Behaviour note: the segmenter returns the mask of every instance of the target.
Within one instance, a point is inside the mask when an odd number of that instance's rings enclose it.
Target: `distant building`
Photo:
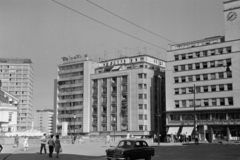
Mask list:
[[[17,120],[18,112],[17,108],[19,101],[18,99],[4,90],[1,89],[1,85],[2,83],[0,79],[0,133],[3,132],[15,132],[17,129]]]
[[[190,135],[193,133],[194,125],[194,118],[196,121],[196,130],[200,135],[200,140],[217,141],[221,141],[240,140],[240,87],[239,79],[240,79],[240,26],[240,0],[224,0],[224,7],[225,31],[225,36],[212,37],[196,41],[178,44],[174,44],[170,46],[167,56],[168,60],[166,68],[166,113],[167,117],[166,120],[168,128],[168,134],[182,133]]]
[[[24,130],[29,129],[31,128],[32,120],[33,98],[33,69],[32,62],[30,59],[10,58],[0,58],[0,78],[2,81],[2,88],[9,93],[15,97],[19,99],[18,111],[17,128],[19,130]]]
[[[56,131],[54,130],[57,134],[62,134],[62,133],[70,135],[77,134],[82,134],[89,133],[90,129],[89,122],[90,124],[90,98],[91,100],[90,93],[91,83],[90,79],[90,75],[94,73],[95,68],[99,67],[99,63],[89,60],[87,56],[81,57],[79,54],[74,57],[63,57],[63,63],[58,65],[58,77],[55,81],[54,89],[55,87],[54,95],[55,99],[54,100],[54,109],[56,117],[54,121],[54,125],[56,125]]]
[[[108,133],[118,135],[127,135],[127,130],[131,134],[137,136],[150,135],[157,131],[157,109],[161,113],[164,111],[165,97],[161,96],[162,101],[157,101],[160,97],[159,89],[160,85],[164,94],[165,89],[164,85],[165,81],[164,72],[160,71],[165,69],[165,62],[162,60],[155,57],[143,54],[144,55],[140,55],[129,57],[124,57],[102,61],[101,62],[101,67],[96,68],[95,73],[91,75],[91,84],[90,86],[91,90],[90,117],[90,134],[104,134]],[[161,131],[163,131],[163,126],[164,121],[161,120]],[[160,77],[163,83],[160,84]]]
[[[34,129],[45,133],[49,135],[49,134],[53,134],[53,118],[54,114],[53,110],[49,109],[44,109],[46,110],[36,110],[36,112],[34,114],[34,127],[33,127]]]

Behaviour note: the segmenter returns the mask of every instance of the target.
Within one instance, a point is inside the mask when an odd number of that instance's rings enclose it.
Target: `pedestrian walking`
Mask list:
[[[56,135],[55,146],[55,152],[57,153],[56,157],[59,158],[59,153],[62,152],[61,144],[59,139],[59,135]]]
[[[106,143],[108,147],[110,144],[110,137],[109,132],[106,137]]]
[[[23,143],[24,151],[27,151],[29,149],[28,138],[29,137],[25,136],[24,139]]]
[[[130,133],[128,131],[127,134],[126,139],[129,139],[130,137]]]
[[[55,141],[54,143],[53,135],[51,135],[49,141],[48,139],[49,151],[49,157],[52,158],[52,154],[55,146]]]
[[[195,137],[195,144],[199,144],[198,132],[197,134],[196,132]]]
[[[3,149],[2,145],[0,143],[0,154]]]
[[[72,144],[75,144],[75,136],[70,137],[72,138]]]
[[[47,139],[46,138],[46,134],[44,134],[41,138],[41,145],[40,150],[40,154],[42,154],[42,149],[44,149],[45,155],[47,153],[46,148]]]
[[[18,147],[19,145],[19,138],[17,133],[14,139],[14,146],[12,147]]]

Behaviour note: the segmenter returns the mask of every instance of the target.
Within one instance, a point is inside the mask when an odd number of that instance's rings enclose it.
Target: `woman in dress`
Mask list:
[[[28,143],[28,139],[26,135],[24,138],[23,144],[24,150],[25,151],[27,151],[29,147]]]
[[[55,151],[57,154],[57,156],[55,157],[59,158],[59,154],[62,149],[61,148],[61,144],[59,139],[59,135],[56,135],[55,146]]]

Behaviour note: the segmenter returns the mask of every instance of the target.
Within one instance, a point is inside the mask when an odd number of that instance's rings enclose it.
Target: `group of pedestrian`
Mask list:
[[[45,154],[47,153],[46,148],[46,144],[48,144],[49,148],[49,156],[51,159],[55,148],[56,156],[58,159],[59,157],[59,153],[63,151],[62,150],[61,144],[59,139],[59,135],[54,136],[57,138],[54,141],[53,135],[50,135],[50,137],[47,141],[46,134],[44,134],[42,138],[41,136],[41,141],[40,154],[42,154],[42,150],[44,149]]]

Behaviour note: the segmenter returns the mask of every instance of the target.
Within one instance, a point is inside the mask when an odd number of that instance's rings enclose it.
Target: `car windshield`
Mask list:
[[[120,148],[132,148],[133,144],[133,142],[129,141],[121,141],[118,146]]]

